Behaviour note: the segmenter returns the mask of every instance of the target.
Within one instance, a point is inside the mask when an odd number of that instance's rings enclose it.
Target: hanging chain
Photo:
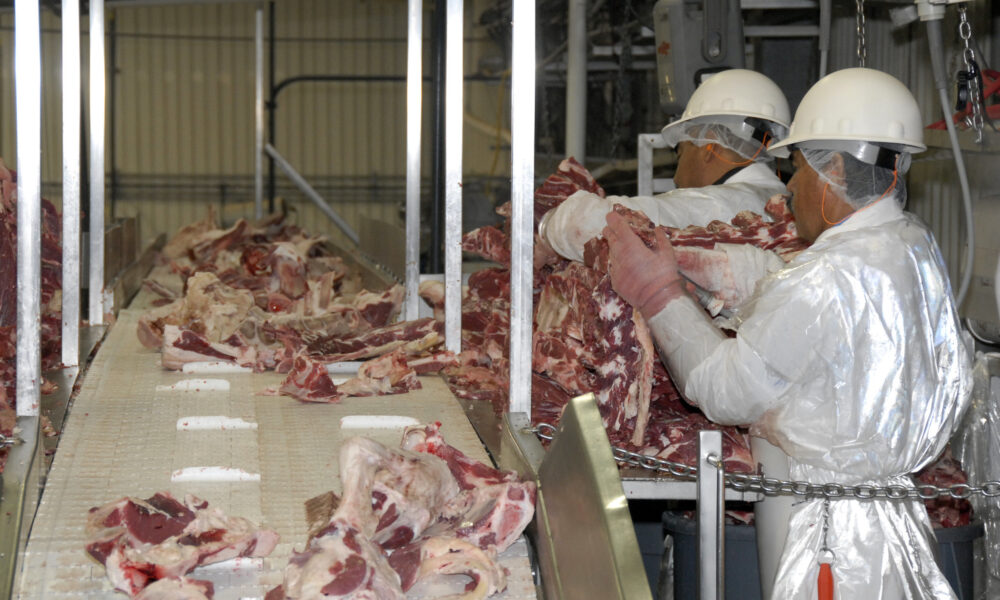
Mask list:
[[[976,143],[982,143],[984,122],[982,100],[981,76],[978,65],[975,59],[975,54],[971,46],[972,36],[972,29],[967,17],[967,5],[963,3],[958,8],[960,19],[958,30],[963,43],[963,58],[965,69],[969,76],[968,81],[968,91],[972,106],[972,115],[966,118],[967,124],[976,131]]]
[[[865,67],[867,55],[866,34],[866,24],[864,10],[864,0],[856,0],[856,28],[857,46],[856,50],[859,67]]]
[[[818,484],[804,481],[786,481],[753,474],[724,472],[727,487],[742,492],[758,492],[767,495],[791,495],[803,497],[821,497],[831,499],[852,498],[866,500],[880,499],[899,500],[914,498],[928,500],[943,496],[958,499],[967,499],[974,495],[980,495],[990,498],[1000,497],[1000,481],[990,481],[978,486],[962,484],[940,487],[930,484],[922,484],[912,487],[899,484],[880,486],[865,484],[854,485],[835,483]],[[630,451],[613,445],[611,449],[615,460],[622,464],[666,474],[678,479],[695,480],[699,471],[696,467]],[[531,433],[544,440],[552,440],[557,428],[549,423],[539,423],[534,427],[524,429],[525,433]]]
[[[822,546],[820,550],[821,556],[820,562],[824,561],[830,564],[835,560],[835,554],[828,544],[828,537],[830,514],[830,498],[824,498],[822,509],[822,517],[823,521],[822,530]]]

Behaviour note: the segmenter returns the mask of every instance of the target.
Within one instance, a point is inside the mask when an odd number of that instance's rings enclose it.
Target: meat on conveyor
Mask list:
[[[437,424],[406,428],[399,449],[388,448],[369,438],[355,437],[343,442],[339,459],[342,495],[323,507],[333,511],[313,531],[303,551],[294,553],[285,570],[283,585],[268,592],[268,600],[316,597],[320,592],[329,598],[376,599],[402,598],[416,583],[457,576],[468,583],[461,598],[483,598],[506,589],[506,575],[496,557],[517,539],[534,516],[535,483],[521,480],[513,472],[502,472],[470,458],[444,441]]]

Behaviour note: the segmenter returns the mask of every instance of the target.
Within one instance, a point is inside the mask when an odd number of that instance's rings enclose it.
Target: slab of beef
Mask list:
[[[657,227],[643,214],[618,205],[614,207],[615,212],[625,217],[634,231],[652,248],[655,244],[655,230],[659,228],[666,232],[671,241],[680,272],[691,281],[720,300],[719,308],[737,308],[752,294],[757,278],[766,272],[776,270],[808,246],[808,242],[798,237],[794,221],[788,209],[785,196],[778,195],[771,198],[764,209],[774,219],[770,223],[751,211],[742,211],[729,223],[714,221],[705,227],[691,226],[686,228]],[[758,254],[755,271],[748,277],[731,263],[728,246],[750,245],[768,252]],[[585,244],[585,263],[602,272],[608,271],[608,253],[606,240],[597,237]]]
[[[422,388],[415,369],[408,364],[406,353],[401,348],[392,352],[365,362],[359,368],[357,376],[339,385],[335,385],[327,373],[325,365],[302,355],[296,357],[291,371],[279,389],[281,393],[308,402],[336,402],[346,397],[356,397],[397,394]],[[439,370],[437,363],[428,366]]]
[[[128,497],[91,509],[87,522],[88,541],[86,551],[105,566],[106,573],[114,588],[134,597],[158,579],[181,578],[197,566],[223,561],[238,557],[261,557],[269,555],[279,540],[275,531],[260,528],[244,518],[227,516],[204,501],[188,494],[182,503],[166,492],[160,492],[145,500]],[[171,588],[165,583],[160,589]]]
[[[568,197],[577,191],[584,190],[597,194],[601,197],[605,197],[605,192],[589,172],[573,157],[568,157],[559,164],[556,172],[549,176],[534,193],[534,225],[536,230],[541,219],[548,211],[562,203]],[[497,213],[508,218],[512,215],[509,201],[497,209]]]
[[[420,354],[436,347],[443,343],[443,325],[432,318],[427,318],[375,328],[351,337],[326,336],[307,343],[307,349],[310,354],[327,362],[348,361],[378,356],[402,348],[408,354]]]

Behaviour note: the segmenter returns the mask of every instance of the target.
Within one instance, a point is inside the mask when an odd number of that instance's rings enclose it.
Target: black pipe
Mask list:
[[[431,225],[428,261],[428,273],[443,273],[443,232],[445,167],[444,162],[445,117],[444,112],[444,80],[446,49],[446,8],[444,2],[436,2],[433,15],[432,36],[432,73],[433,81],[431,97],[432,123],[431,211],[430,221]]]
[[[269,1],[268,34],[268,84],[270,95],[266,107],[268,114],[268,141],[274,147],[275,141],[275,106],[274,102],[275,96],[274,74],[275,70],[275,3]],[[275,167],[274,160],[269,154],[267,158],[268,166],[268,214],[274,214],[275,190]]]
[[[365,75],[343,74],[332,74],[326,75],[316,74],[314,75],[301,75],[287,78],[278,83],[272,93],[272,99],[276,98],[279,93],[292,84],[306,82],[398,82],[402,83],[407,81],[407,75]],[[476,75],[469,75],[464,77],[465,81],[500,82],[505,79],[498,76]],[[434,82],[434,77],[426,76],[421,79],[426,83]]]
[[[116,204],[118,197],[118,173],[116,157],[116,82],[118,69],[117,64],[117,22],[115,10],[110,10],[109,45],[110,60],[109,103],[110,118],[108,147],[110,156],[111,169],[110,209],[112,221],[116,216]]]

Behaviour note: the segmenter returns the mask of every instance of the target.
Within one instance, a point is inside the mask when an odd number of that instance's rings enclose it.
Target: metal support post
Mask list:
[[[445,341],[447,350],[457,353],[461,351],[461,284],[462,254],[461,245],[462,223],[462,211],[463,91],[463,65],[464,55],[463,38],[464,8],[462,0],[447,0],[445,91],[445,320]]]
[[[581,163],[585,163],[586,143],[587,78],[587,0],[569,0],[568,19],[566,102],[566,155],[574,157]]]
[[[407,102],[406,183],[406,198],[405,295],[404,320],[414,320],[418,318],[419,300],[418,296],[420,268],[419,260],[420,236],[421,135],[422,105],[422,30],[423,0],[408,0]]]
[[[104,201],[105,189],[105,75],[104,0],[93,0],[89,3],[90,27],[89,32],[90,51],[89,68],[90,86],[90,164],[89,259],[89,320],[91,325],[103,324],[104,300],[104,245],[105,211]]]
[[[81,128],[81,68],[79,0],[65,0],[62,5],[62,58],[63,160],[62,238],[61,360],[65,366],[77,366],[79,362],[80,284],[80,262],[81,154],[80,150]]]
[[[263,72],[264,50],[263,31],[264,27],[262,7],[258,7],[255,12],[255,152],[254,159],[255,219],[261,219],[263,215],[263,169],[264,147],[264,119]]]
[[[40,372],[41,206],[41,42],[39,6],[35,0],[17,0],[15,7],[15,98],[17,146],[17,288],[17,349],[16,412],[18,417],[39,415]]]
[[[512,202],[511,313],[510,368],[510,412],[531,414],[531,384],[533,272],[533,226],[535,79],[535,0],[515,0],[513,4],[511,103],[512,138],[511,197]]]
[[[724,593],[724,473],[721,462],[722,452],[722,436],[720,431],[714,430],[699,431],[697,498],[698,515],[699,595],[700,600],[722,600]]]

